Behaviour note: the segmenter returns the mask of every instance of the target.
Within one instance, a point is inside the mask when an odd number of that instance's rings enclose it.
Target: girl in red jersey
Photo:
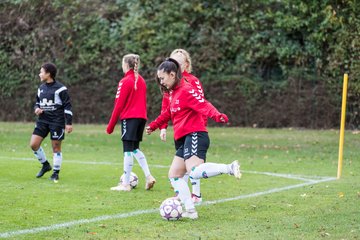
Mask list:
[[[122,137],[124,157],[124,181],[115,187],[112,187],[111,190],[120,191],[131,191],[130,180],[130,176],[133,165],[133,156],[136,158],[144,173],[146,180],[145,189],[148,190],[152,188],[156,181],[150,172],[145,155],[141,152],[139,148],[147,118],[146,101],[146,84],[143,78],[138,72],[140,61],[140,57],[135,54],[128,54],[123,57],[122,64],[122,68],[125,75],[123,79],[120,80],[115,99],[115,105],[109,122],[106,131],[109,135],[112,133],[119,119],[121,120],[122,130]]]
[[[170,55],[170,59],[171,58],[177,61],[180,65],[182,73],[183,78],[182,79],[188,82],[197,90],[198,94],[204,97],[204,93],[202,85],[199,79],[193,75],[191,74],[192,70],[192,64],[190,55],[186,50],[182,49],[174,49]],[[165,112],[169,104],[169,95],[166,91],[163,94],[162,106],[161,110]],[[168,124],[167,123],[160,127],[160,138],[162,141],[166,141],[166,130],[168,126]],[[208,117],[204,116],[205,123],[207,123],[207,118]]]
[[[174,49],[171,54],[170,57],[177,61],[180,65],[183,77],[182,80],[187,82],[191,84],[198,94],[204,97],[204,93],[202,85],[198,78],[191,74],[192,70],[191,58],[189,53],[183,49]],[[200,179],[190,179],[192,187],[192,199],[195,204],[199,204],[203,201],[200,189]],[[166,111],[166,110],[169,105],[169,94],[166,92],[163,93],[162,107],[162,111]],[[162,141],[166,141],[166,130],[168,126],[168,123],[166,123],[160,127],[160,138]],[[185,182],[188,182],[189,178],[189,174],[185,174],[184,177]],[[204,120],[205,124],[207,123],[207,116],[203,116]]]
[[[234,175],[237,179],[241,177],[239,161],[235,161],[230,164],[205,163],[206,155],[210,142],[204,120],[203,115],[211,118],[217,122],[225,123],[229,121],[226,115],[219,112],[211,103],[207,101],[200,95],[196,91],[189,83],[182,81],[181,69],[179,64],[176,60],[169,58],[162,63],[158,68],[157,73],[157,80],[163,91],[167,91],[171,94],[169,98],[170,104],[165,112],[164,110],[146,129],[147,134],[150,134],[165,123],[171,119],[173,123],[176,152],[171,165],[168,176],[173,187],[178,193],[180,200],[184,203],[186,211],[181,215],[184,217],[194,219],[198,218],[198,214],[193,203],[188,185],[182,178],[187,171],[192,179],[208,178],[222,174]]]

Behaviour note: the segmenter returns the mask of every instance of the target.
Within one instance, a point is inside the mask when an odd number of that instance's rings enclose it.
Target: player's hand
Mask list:
[[[165,142],[166,140],[166,129],[161,129],[160,132],[160,139]]]
[[[229,120],[226,114],[221,113],[221,114],[216,117],[216,122],[223,123],[227,123]]]
[[[39,116],[39,115],[43,113],[43,110],[40,108],[36,108],[34,112],[35,112],[35,114]]]
[[[67,133],[71,133],[73,130],[73,129],[72,125],[65,125],[65,129]]]
[[[106,132],[108,134],[112,134],[114,129],[109,129],[111,128],[107,127]]]
[[[147,126],[146,129],[146,134],[149,135],[153,132],[153,131],[150,126]]]

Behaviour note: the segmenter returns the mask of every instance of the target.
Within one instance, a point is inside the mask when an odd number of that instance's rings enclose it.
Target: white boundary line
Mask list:
[[[121,165],[123,164],[119,161],[120,162],[113,162],[103,161],[99,162],[93,161],[87,161],[69,160],[67,158],[66,163],[66,164],[70,164],[73,163],[78,164],[97,165]],[[38,162],[38,161],[35,157],[33,158],[29,158],[11,157],[6,157],[0,156],[0,159],[6,159],[20,161],[33,161]],[[163,168],[168,168],[171,166],[159,165],[153,165],[149,164],[150,167]]]
[[[90,223],[108,220],[127,218],[130,217],[145,214],[154,213],[158,211],[157,207],[156,209],[140,210],[131,212],[112,215],[106,215],[88,219],[84,219],[56,224],[48,226],[38,227],[30,229],[25,229],[0,233],[0,238],[6,238],[15,236],[20,235],[29,234],[33,234],[46,231],[51,231],[63,228],[69,227],[86,223]],[[309,182],[307,178],[307,182],[299,184],[286,186],[279,188],[275,188],[265,191],[243,195],[238,196],[230,198],[222,199],[211,201],[206,201],[201,204],[204,205],[209,205],[242,199],[256,197],[269,194],[276,193],[288,190],[302,187],[315,184],[336,180],[336,177],[329,177],[319,180],[313,180]],[[270,176],[270,173],[266,174]]]
[[[242,173],[260,174],[272,176],[276,177],[280,177],[294,179],[308,182],[312,182],[316,180],[313,179],[318,179],[320,180],[328,177],[314,176],[304,176],[287,174],[275,173],[267,172],[249,171],[245,171],[241,170]],[[70,164],[72,163],[77,164],[98,165],[122,165],[121,161],[114,162],[104,161],[99,162],[95,161],[88,161],[70,160],[66,160],[66,164]],[[32,158],[12,157],[8,157],[0,156],[0,159],[6,159],[20,161],[33,161],[37,162],[37,158]],[[149,164],[150,167],[161,168],[168,168],[171,166],[169,165],[155,165]]]

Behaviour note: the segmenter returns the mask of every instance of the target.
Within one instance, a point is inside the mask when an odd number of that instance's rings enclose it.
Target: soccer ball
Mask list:
[[[138,184],[139,179],[137,175],[133,172],[131,172],[130,177],[130,184],[131,188],[135,188]],[[123,182],[124,177],[125,179],[125,174],[123,174],[120,178],[120,184],[124,183]]]
[[[162,218],[169,221],[174,220],[179,220],[182,216],[182,207],[181,203],[177,200],[172,198],[167,198],[169,199],[164,200],[160,206],[160,214]]]

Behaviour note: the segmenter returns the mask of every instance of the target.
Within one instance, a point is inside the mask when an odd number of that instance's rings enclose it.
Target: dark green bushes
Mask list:
[[[39,81],[38,76],[39,66],[46,61],[53,61],[60,69],[58,79],[68,86],[73,102],[76,122],[107,122],[111,111],[117,83],[121,77],[121,59],[124,54],[131,52],[140,54],[142,62],[141,73],[148,81],[149,118],[153,119],[159,113],[161,98],[158,89],[153,81],[157,65],[175,48],[185,48],[191,53],[195,75],[202,80],[208,99],[222,111],[228,113],[232,124],[241,126],[330,128],[339,126],[343,73],[349,72],[348,126],[355,128],[359,127],[360,73],[360,21],[357,16],[360,8],[356,1],[295,1],[285,0],[239,1],[169,1],[129,1],[117,0],[107,1],[89,0],[85,1],[53,0],[16,0],[0,2],[0,104],[0,121],[33,120],[32,106]]]

